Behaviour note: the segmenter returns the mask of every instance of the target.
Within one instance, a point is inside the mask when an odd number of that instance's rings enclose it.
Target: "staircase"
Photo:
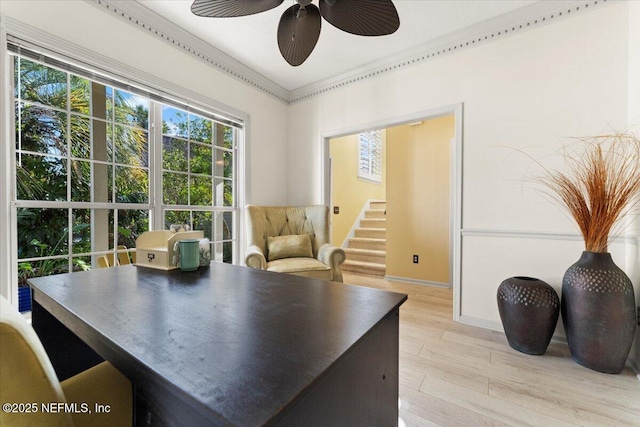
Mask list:
[[[344,248],[346,255],[346,261],[341,265],[342,270],[357,273],[385,277],[386,267],[386,202],[382,201],[372,201],[370,204],[370,209],[365,211],[365,216],[360,221],[359,227],[355,229],[354,236],[348,240],[348,246]]]

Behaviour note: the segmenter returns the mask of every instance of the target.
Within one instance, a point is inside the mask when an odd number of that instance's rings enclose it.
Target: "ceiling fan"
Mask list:
[[[284,12],[280,19],[277,36],[279,49],[285,60],[293,66],[299,66],[306,60],[313,50],[319,38],[321,26],[321,17],[340,30],[356,35],[369,36],[380,36],[394,33],[399,28],[400,22],[397,11],[391,0],[319,0],[319,7],[313,4],[311,0],[292,0],[296,2]],[[221,18],[245,16],[267,11],[280,5],[285,0],[195,0],[190,9],[196,16]]]

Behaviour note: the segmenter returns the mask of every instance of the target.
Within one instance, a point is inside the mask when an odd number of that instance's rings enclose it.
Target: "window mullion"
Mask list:
[[[70,202],[72,199],[72,185],[71,172],[72,168],[71,161],[71,106],[70,107],[71,99],[71,84],[70,77],[69,73],[66,73],[66,107],[65,111],[66,115],[66,133],[65,138],[66,148],[66,152],[67,184],[67,202]]]
[[[152,230],[160,230],[164,228],[163,172],[162,149],[163,142],[162,127],[162,105],[155,101],[150,101],[150,135],[150,149],[153,153],[150,153],[150,170],[152,171],[151,188],[151,203],[153,207],[150,228]]]

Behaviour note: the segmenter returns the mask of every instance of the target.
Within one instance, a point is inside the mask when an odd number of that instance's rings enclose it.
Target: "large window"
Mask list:
[[[235,210],[234,184],[236,133],[234,128],[193,113],[168,106],[162,106],[162,152],[163,198],[165,229],[172,224],[190,224],[192,229],[204,230],[205,236],[213,242],[212,256],[216,261],[233,262]]]
[[[83,78],[15,55],[13,63],[16,146],[16,201],[18,278],[23,283],[30,277],[89,269],[93,265],[92,258],[119,247],[135,247],[136,235],[149,229],[149,166],[148,145],[149,101],[139,96]]]
[[[212,242],[216,261],[233,262],[235,257],[236,185],[236,169],[238,128],[216,120],[215,115],[146,95],[142,91],[134,92],[116,84],[110,84],[29,58],[13,54],[15,132],[15,219],[17,226],[16,267],[20,284],[31,277],[89,269],[95,266],[99,256],[133,248],[140,233],[152,229],[167,229],[173,223],[190,224],[194,230],[202,230]]]
[[[365,180],[380,183],[382,178],[382,152],[383,148],[382,139],[382,130],[375,130],[359,134],[359,154],[358,177]]]

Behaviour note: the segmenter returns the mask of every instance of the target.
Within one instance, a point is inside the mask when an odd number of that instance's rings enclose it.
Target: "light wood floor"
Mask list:
[[[544,356],[533,356],[520,353],[509,346],[504,334],[457,323],[452,320],[452,290],[388,281],[377,277],[345,273],[343,282],[409,294],[400,311],[400,426],[502,426],[640,426],[640,382],[628,368],[618,375],[602,374],[580,366],[572,360],[567,345],[552,342]]]

